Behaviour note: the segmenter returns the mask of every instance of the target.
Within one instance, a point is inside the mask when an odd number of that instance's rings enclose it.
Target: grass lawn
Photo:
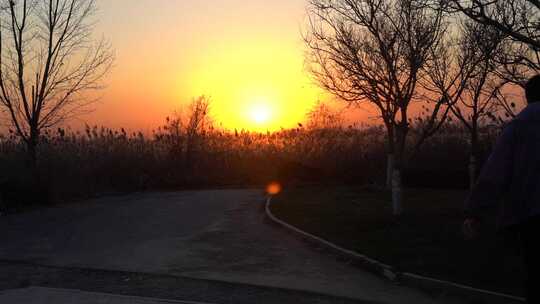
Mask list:
[[[461,233],[461,225],[463,218],[462,208],[467,192],[458,190],[408,189],[404,192],[404,216],[396,223],[391,214],[391,196],[388,192],[363,188],[327,186],[329,187],[303,187],[286,190],[274,199],[271,211],[280,218],[306,231],[345,247],[367,255],[395,267],[399,270],[470,285],[475,287],[517,295],[523,295],[522,285],[524,269],[521,265],[517,243],[514,236],[497,232],[494,216],[484,222],[481,239],[473,241],[465,241]]]

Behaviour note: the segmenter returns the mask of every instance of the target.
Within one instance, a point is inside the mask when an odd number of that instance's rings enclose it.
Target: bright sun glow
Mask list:
[[[306,115],[318,100],[326,100],[331,98],[316,85],[305,65],[305,48],[299,32],[305,18],[305,0],[266,1],[262,0],[245,1],[239,0],[220,1],[122,0],[99,0],[100,12],[97,33],[106,33],[118,55],[115,67],[103,84],[108,84],[106,91],[94,93],[88,99],[104,98],[95,111],[83,119],[74,121],[75,125],[84,127],[84,122],[118,128],[125,127],[132,129],[153,129],[162,125],[164,118],[176,111],[186,111],[192,99],[202,95],[211,99],[210,116],[215,127],[230,130],[241,130],[262,132],[293,128],[306,119]],[[127,35],[125,31],[136,31],[138,35]],[[125,107],[124,101],[129,101],[129,110]],[[149,43],[139,44],[140,38]]]
[[[255,104],[253,105],[252,105],[249,111],[249,116],[251,120],[257,124],[261,125],[266,124],[271,120],[272,116],[272,112],[269,106],[265,104]]]
[[[303,64],[303,53],[293,46],[285,47],[278,38],[270,38],[266,40],[254,39],[240,40],[235,43],[224,43],[217,46],[208,47],[204,52],[200,52],[198,62],[189,76],[177,77],[181,80],[188,79],[189,83],[177,85],[179,94],[177,100],[190,100],[186,96],[192,96],[207,95],[212,97],[212,119],[225,129],[233,130],[235,129],[262,132],[279,130],[283,128],[292,128],[305,119],[306,114],[315,102],[321,98],[320,91],[314,86],[313,82],[305,72]]]

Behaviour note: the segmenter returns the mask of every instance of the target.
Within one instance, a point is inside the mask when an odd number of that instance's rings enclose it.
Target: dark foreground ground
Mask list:
[[[497,232],[495,216],[487,220],[484,225],[481,238],[475,241],[465,241],[461,232],[463,202],[467,195],[467,191],[418,189],[406,189],[405,194],[404,207],[405,213],[398,223],[391,215],[390,194],[380,190],[346,187],[306,187],[286,190],[275,198],[272,208],[275,215],[298,227],[318,236],[396,267],[399,271],[410,272],[504,293],[521,296],[524,294],[522,287],[524,272],[520,259],[516,236],[506,233]]]
[[[333,304],[350,304],[357,303],[361,304],[376,303],[372,302],[345,299],[304,292],[220,282],[216,281],[185,278],[173,276],[77,268],[52,267],[42,266],[25,263],[17,263],[5,261],[0,261],[0,291],[36,286],[69,289],[120,295],[148,297],[183,301],[227,304],[276,303],[289,303],[300,304],[304,303]]]
[[[215,303],[338,303],[336,297],[354,299],[361,303],[416,303],[421,304],[448,303],[447,295],[431,295],[389,282],[361,269],[352,266],[332,255],[313,247],[265,221],[264,196],[261,190],[215,190],[157,193],[146,193],[115,197],[106,197],[59,207],[34,210],[30,212],[0,217],[0,259],[9,263],[0,264],[0,288],[8,289],[26,285],[78,289],[90,291],[187,300],[204,300],[207,294],[218,299]],[[317,301],[316,293],[332,296]],[[296,300],[304,295],[306,300]],[[282,295],[291,296],[287,301]]]

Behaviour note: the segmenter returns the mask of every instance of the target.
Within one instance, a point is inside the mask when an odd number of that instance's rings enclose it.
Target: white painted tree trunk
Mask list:
[[[393,178],[394,166],[394,155],[390,153],[390,154],[387,155],[387,163],[386,182],[386,188],[388,189],[392,189]]]
[[[392,199],[393,215],[395,216],[399,216],[401,215],[403,210],[402,205],[402,183],[401,174],[400,170],[396,169],[393,170],[392,179]]]
[[[472,190],[474,187],[476,182],[476,178],[477,164],[475,156],[471,155],[469,161],[469,175],[470,189]]]

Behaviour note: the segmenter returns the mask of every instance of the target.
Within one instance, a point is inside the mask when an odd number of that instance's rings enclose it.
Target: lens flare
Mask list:
[[[282,186],[280,184],[276,182],[271,182],[267,187],[266,192],[270,195],[275,195],[279,194],[282,190]]]

